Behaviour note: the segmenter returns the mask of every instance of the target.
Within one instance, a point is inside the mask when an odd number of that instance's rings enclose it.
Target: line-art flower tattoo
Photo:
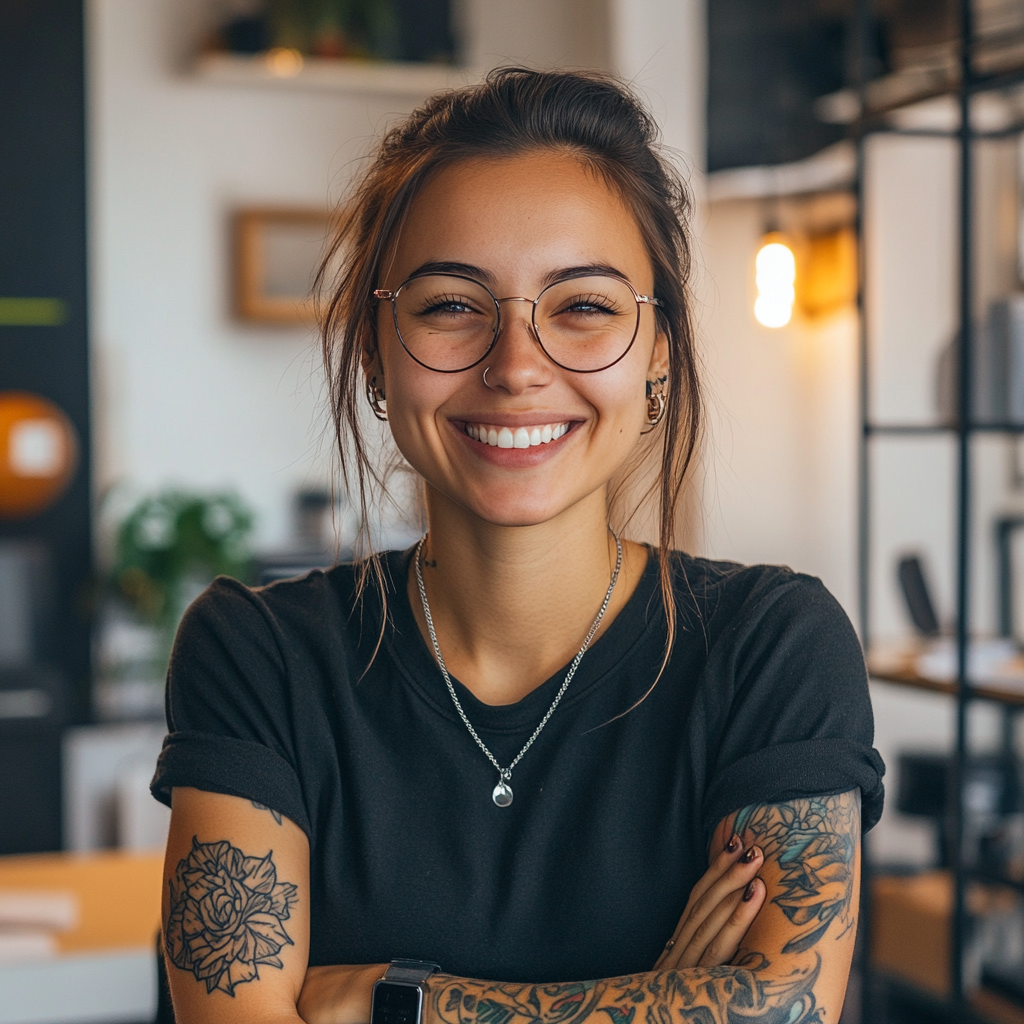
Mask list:
[[[192,972],[197,980],[205,982],[208,994],[217,988],[233,997],[236,984],[258,979],[258,965],[284,967],[278,955],[284,946],[293,944],[283,926],[298,898],[295,884],[278,882],[271,852],[262,858],[249,857],[226,841],[201,844],[194,835],[190,855],[179,862],[174,876],[170,880],[170,910],[166,932],[167,955],[175,967]]]

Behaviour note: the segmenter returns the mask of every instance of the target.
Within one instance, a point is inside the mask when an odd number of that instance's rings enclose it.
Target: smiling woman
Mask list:
[[[506,68],[479,86],[438,95],[388,134],[350,200],[325,268],[323,331],[340,460],[365,509],[387,477],[365,437],[365,400],[421,482],[429,530],[416,546],[253,590],[222,577],[192,606],[181,626],[168,678],[169,731],[153,792],[173,806],[165,906],[170,985],[180,1022],[285,1021],[391,1024],[550,1024],[658,1020],[827,1022],[839,1019],[856,930],[860,836],[881,814],[882,790],[861,651],[848,619],[819,582],[782,568],[713,562],[674,550],[679,493],[699,435],[700,402],[690,316],[686,188],[656,148],[656,126],[628,89],[606,77]],[[640,545],[612,531],[612,506],[619,484],[654,458],[660,545]]]

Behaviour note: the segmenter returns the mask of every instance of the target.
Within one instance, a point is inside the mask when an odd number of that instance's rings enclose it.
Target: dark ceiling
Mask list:
[[[815,99],[853,84],[856,65],[853,0],[708,0],[709,56],[708,97],[708,170],[778,164],[802,159],[845,137],[845,127],[822,123],[814,114]],[[914,47],[934,45],[955,36],[957,0],[879,0],[873,6],[866,70],[870,78],[892,69],[893,56]]]

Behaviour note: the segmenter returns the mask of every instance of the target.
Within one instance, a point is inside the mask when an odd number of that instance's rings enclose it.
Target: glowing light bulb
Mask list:
[[[761,247],[755,259],[757,296],[754,306],[754,318],[765,327],[780,328],[789,323],[795,299],[796,262],[793,252],[788,245],[776,240],[768,242]]]

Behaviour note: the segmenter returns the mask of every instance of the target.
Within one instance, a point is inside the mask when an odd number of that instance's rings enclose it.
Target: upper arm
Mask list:
[[[164,948],[175,1015],[179,1024],[210,1022],[298,1021],[296,1006],[306,970],[309,944],[309,844],[303,831],[289,819],[240,798],[188,788],[175,788],[164,870],[163,906]]]
[[[860,869],[860,790],[852,790],[841,794],[792,799],[778,804],[757,803],[725,817],[713,833],[711,855],[715,857],[734,833],[740,836],[746,849],[756,844],[763,850],[764,862],[759,874],[767,888],[766,900],[744,939],[738,960],[760,957],[787,973],[794,970],[807,980],[817,1005],[827,1007],[833,1021],[839,1017],[853,956],[859,901]]]

